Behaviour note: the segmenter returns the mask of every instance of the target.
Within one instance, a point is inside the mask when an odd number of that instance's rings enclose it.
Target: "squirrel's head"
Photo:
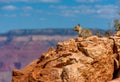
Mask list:
[[[77,26],[75,26],[73,30],[79,32],[80,28],[81,28],[79,23]]]
[[[120,20],[116,19],[115,18],[114,23],[118,23],[119,21]]]

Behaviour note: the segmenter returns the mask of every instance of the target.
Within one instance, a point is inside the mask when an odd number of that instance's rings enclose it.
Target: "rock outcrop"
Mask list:
[[[62,42],[58,42],[56,49],[52,48],[49,49],[48,52],[42,54],[42,56],[34,61],[23,69],[21,70],[17,70],[16,68],[13,72],[12,79],[13,82],[106,82],[111,80],[114,78],[119,77],[119,61],[120,43],[120,38],[117,34],[117,36],[113,35],[115,36],[106,37],[102,37],[92,36],[85,39],[84,39],[80,37],[66,41]]]

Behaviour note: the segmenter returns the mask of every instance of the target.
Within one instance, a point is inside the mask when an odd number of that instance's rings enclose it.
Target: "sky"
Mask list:
[[[2,32],[6,32],[10,30],[23,29],[35,29],[54,28],[72,28],[76,25],[79,24],[83,27],[85,28],[102,29],[110,29],[111,26],[112,28],[113,20],[116,19],[120,19],[120,15],[118,13],[120,9],[120,1],[118,0],[0,0],[0,33]]]

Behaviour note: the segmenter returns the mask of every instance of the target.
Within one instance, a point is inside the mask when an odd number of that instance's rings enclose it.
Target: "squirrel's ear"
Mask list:
[[[80,24],[77,25],[80,26]]]

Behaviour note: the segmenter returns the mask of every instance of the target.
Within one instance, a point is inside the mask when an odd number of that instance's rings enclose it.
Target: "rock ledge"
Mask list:
[[[47,52],[42,54],[42,56],[31,63],[23,69],[21,70],[16,70],[18,69],[13,70],[12,81],[15,82],[106,82],[111,80],[114,78],[119,77],[119,59],[118,55],[120,50],[120,37],[116,36],[110,36],[109,38],[105,37],[102,37],[92,36],[85,39],[84,39],[80,37],[66,41],[62,42],[58,42],[57,47],[56,49],[52,48],[50,48]]]

